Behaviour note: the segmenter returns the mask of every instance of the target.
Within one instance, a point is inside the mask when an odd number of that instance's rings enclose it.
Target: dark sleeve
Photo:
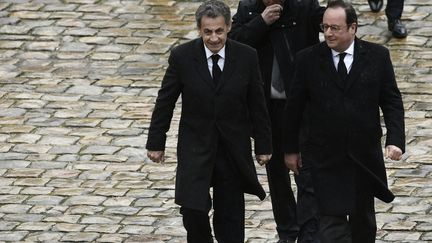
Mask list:
[[[325,7],[320,6],[318,1],[316,0],[312,0],[311,3],[310,10],[311,8],[311,17],[310,15],[312,27],[313,28],[315,32],[322,32],[322,30],[320,28],[320,24],[321,24],[323,20],[323,16],[326,9]]]
[[[228,37],[232,39],[256,48],[263,39],[266,38],[267,32],[271,29],[264,21],[260,13],[250,11],[249,6],[240,1],[238,7],[237,13],[233,17],[232,27],[230,32],[228,33]]]
[[[307,83],[306,74],[311,71],[306,68],[311,65],[306,65],[306,61],[303,61],[307,59],[301,52],[296,56],[296,59],[292,84],[290,91],[288,94],[285,108],[284,113],[283,139],[284,143],[284,153],[299,153],[299,143],[300,143],[299,139],[303,114],[308,98],[307,87]]]
[[[380,97],[379,104],[383,113],[385,123],[387,131],[386,141],[385,145],[394,145],[400,148],[405,153],[405,136],[404,113],[404,109],[401,94],[397,86],[394,72],[389,52],[386,48],[385,50],[383,67],[384,65],[384,73],[380,91]]]
[[[181,85],[179,81],[179,73],[177,69],[178,67],[175,56],[173,51],[170,56],[168,60],[168,67],[164,76],[161,87],[158,93],[158,98],[157,96],[155,107],[153,111],[147,139],[146,150],[159,151],[165,150],[166,134],[169,130],[174,108],[181,91]]]
[[[258,58],[256,53],[254,50],[254,55],[251,59],[251,80],[248,87],[248,108],[252,126],[252,129],[255,146],[255,154],[259,155],[268,154],[272,154],[272,146],[271,125],[269,115],[267,109],[263,88],[263,83],[261,78],[261,74],[259,70],[258,62]]]

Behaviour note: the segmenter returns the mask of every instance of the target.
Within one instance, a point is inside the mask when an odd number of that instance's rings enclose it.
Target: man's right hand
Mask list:
[[[267,6],[265,10],[261,13],[261,15],[267,25],[270,25],[277,21],[280,18],[283,8],[281,5],[277,4],[272,4],[274,5]]]
[[[147,157],[151,160],[156,163],[163,163],[165,158],[164,157],[164,151],[147,151]]]
[[[299,153],[293,153],[289,154],[285,153],[284,156],[284,161],[287,168],[292,171],[297,175],[299,174],[299,168],[303,166],[302,165],[301,158]]]

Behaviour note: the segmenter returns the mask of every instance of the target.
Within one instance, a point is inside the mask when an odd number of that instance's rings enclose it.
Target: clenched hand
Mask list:
[[[164,151],[147,151],[147,157],[151,160],[156,163],[163,163],[165,158],[164,157]]]

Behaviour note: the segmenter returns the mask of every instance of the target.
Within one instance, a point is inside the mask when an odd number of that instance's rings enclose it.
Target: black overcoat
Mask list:
[[[206,59],[203,41],[199,38],[178,46],[172,50],[168,61],[169,65],[164,76],[153,113],[146,146],[148,150],[160,151],[165,149],[166,133],[169,129],[176,101],[181,93],[181,114],[178,132],[178,141],[177,150],[178,162],[176,178],[175,201],[179,205],[198,210],[206,210],[208,205],[208,197],[214,163],[215,154],[220,143],[224,144],[225,151],[237,170],[245,192],[256,195],[262,200],[266,195],[257,178],[256,169],[252,158],[251,137],[254,137],[255,154],[271,154],[272,150],[271,139],[271,129],[263,91],[263,85],[259,71],[256,51],[250,47],[228,39],[226,45],[226,58],[222,75],[217,86],[213,83]]]
[[[330,48],[324,42],[300,52],[298,56],[292,89],[287,102],[285,138],[286,142],[285,151],[289,153],[301,151],[301,156],[304,161],[313,165],[313,182],[322,214],[350,214],[355,206],[355,188],[359,185],[367,185],[367,191],[371,192],[374,196],[386,202],[392,201],[395,197],[388,188],[382,149],[381,140],[383,134],[380,119],[380,108],[383,114],[385,125],[387,131],[385,145],[394,145],[405,151],[404,112],[401,95],[398,89],[389,53],[385,47],[355,38],[354,60],[347,80],[340,80],[333,62]],[[298,135],[304,110],[309,124],[305,141],[299,147]]]

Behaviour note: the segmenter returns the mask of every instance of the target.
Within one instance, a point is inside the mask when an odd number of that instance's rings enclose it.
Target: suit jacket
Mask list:
[[[266,107],[256,51],[247,46],[227,39],[226,46],[226,58],[222,74],[217,86],[213,83],[206,59],[203,42],[200,38],[178,46],[172,50],[168,61],[169,65],[164,76],[153,113],[149,130],[146,148],[150,150],[165,150],[166,132],[168,132],[175,104],[180,94],[182,95],[181,115],[178,132],[178,141],[177,150],[178,162],[176,180],[175,201],[179,205],[198,210],[206,210],[208,203],[208,195],[218,144],[223,143],[230,161],[234,163],[245,192],[257,195],[261,200],[265,198],[265,193],[258,180],[252,156],[251,137],[255,138],[255,154],[271,154],[272,150],[271,139],[271,131],[268,113]]]
[[[397,86],[393,69],[388,50],[383,46],[360,40],[355,38],[354,59],[351,70],[346,80],[340,80],[333,62],[330,49],[325,42],[318,44],[299,53],[297,61],[294,82],[286,107],[285,151],[289,153],[301,151],[302,159],[313,165],[313,181],[321,212],[325,214],[346,214],[351,213],[355,204],[355,188],[360,185],[366,187],[371,194],[385,202],[391,202],[395,197],[388,189],[381,142],[382,132],[380,118],[380,107],[383,112],[386,130],[386,145],[395,145],[405,151],[404,112],[401,96]],[[309,122],[309,127],[305,141],[299,144],[298,136],[303,111]]]
[[[264,21],[261,14],[266,7],[261,0],[243,0],[239,2],[237,13],[233,17],[232,29],[229,33],[229,37],[240,42],[247,44],[253,47],[257,50],[260,62],[260,67],[265,85],[265,90],[266,98],[270,100],[270,92],[273,62],[273,58],[275,54],[279,64],[282,78],[283,79],[286,92],[291,85],[292,76],[294,67],[293,60],[298,51],[315,44],[319,43],[319,28],[325,8],[320,7],[317,0],[286,0],[284,4],[284,9],[279,20],[269,26]]]

